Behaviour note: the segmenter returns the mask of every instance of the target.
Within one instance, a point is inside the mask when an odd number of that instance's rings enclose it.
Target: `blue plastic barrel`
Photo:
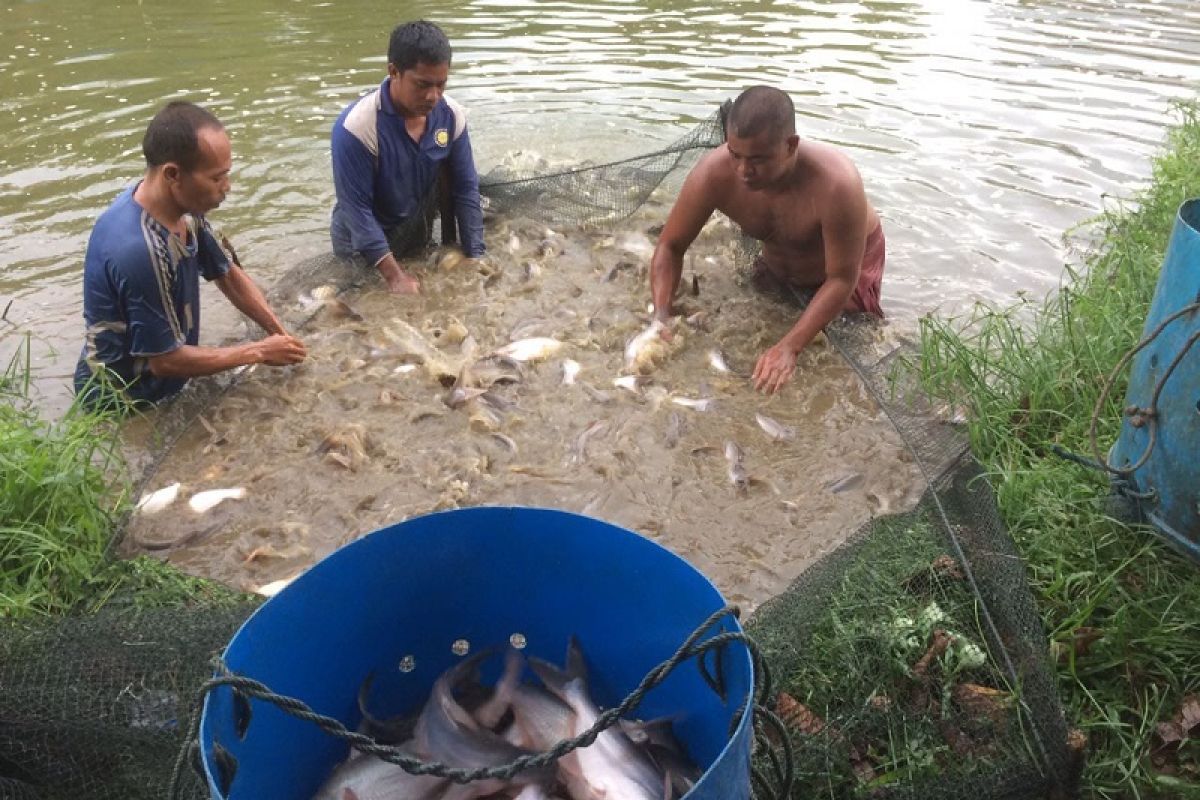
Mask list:
[[[617,705],[657,663],[667,659],[704,619],[726,604],[705,576],[664,548],[628,530],[584,516],[548,509],[492,507],[459,510],[418,517],[368,535],[328,556],[263,605],[242,625],[223,654],[229,671],[256,679],[355,729],[361,720],[356,695],[365,676],[374,671],[370,710],[375,717],[419,711],[437,677],[460,658],[454,643],[466,642],[472,651],[509,643],[514,633],[525,637],[525,652],[562,665],[570,636],[577,635],[587,659],[592,696],[601,707]],[[202,761],[213,800],[310,800],[332,769],[348,755],[348,746],[266,702],[251,699],[249,725],[239,731],[232,690],[225,686],[210,693],[204,705],[200,731]],[[639,718],[673,715],[675,732],[704,773],[688,800],[746,800],[750,795],[752,661],[745,645],[737,642],[724,649],[725,701],[710,688],[693,662],[685,662],[635,710]],[[218,743],[238,765],[226,790],[213,753]],[[712,631],[741,629],[729,616]]]
[[[1140,511],[1166,541],[1200,563],[1200,342],[1195,343],[1183,356],[1163,384],[1157,403],[1155,442],[1144,464],[1132,472],[1125,494],[1136,497]],[[1179,210],[1143,335],[1148,336],[1171,316],[1200,301],[1200,198],[1185,202]],[[1200,311],[1192,311],[1169,323],[1151,344],[1134,356],[1126,407],[1149,408],[1154,393],[1173,362],[1200,332]],[[1127,469],[1137,463],[1150,445],[1150,426],[1136,415],[1126,417],[1119,437],[1109,457],[1113,467]]]

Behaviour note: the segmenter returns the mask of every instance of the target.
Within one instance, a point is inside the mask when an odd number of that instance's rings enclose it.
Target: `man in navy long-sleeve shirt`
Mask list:
[[[379,270],[393,293],[418,293],[420,282],[401,267],[393,251],[411,243],[398,241],[411,225],[423,225],[422,217],[441,168],[448,168],[455,218],[464,255],[474,259],[484,254],[482,212],[476,171],[463,107],[444,94],[451,61],[451,47],[444,33],[434,23],[419,21],[402,24],[392,32],[388,53],[388,75],[379,88],[356,100],[340,115],[332,130],[332,162],[337,200],[332,214],[331,237],[335,254],[346,258],[359,254]]]

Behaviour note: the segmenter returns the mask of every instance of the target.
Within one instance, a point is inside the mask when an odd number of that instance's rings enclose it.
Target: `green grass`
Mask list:
[[[129,507],[130,482],[120,453],[119,421],[128,410],[118,407],[94,412],[76,403],[56,422],[42,420],[29,398],[30,373],[28,340],[0,375],[0,619],[93,610],[116,597],[138,606],[235,603],[244,596],[215,584],[189,577],[158,561],[142,558],[127,562],[111,560],[109,550],[115,526]]]
[[[1088,796],[1102,798],[1200,796],[1200,741],[1190,741],[1155,764],[1155,724],[1170,720],[1187,694],[1200,692],[1200,570],[1143,530],[1110,517],[1108,478],[1052,455],[1052,444],[1090,456],[1089,427],[1104,381],[1141,335],[1179,203],[1200,194],[1200,107],[1192,102],[1179,106],[1180,120],[1155,163],[1150,187],[1132,202],[1115,207],[1095,221],[1097,242],[1080,271],[1070,271],[1060,291],[1039,304],[1023,301],[1012,308],[979,307],[964,320],[923,320],[920,368],[926,386],[939,398],[969,406],[971,444],[995,484],[1000,510],[1027,563],[1044,625],[1059,654],[1059,683],[1069,722],[1086,732],[1089,742],[1084,788]],[[1127,376],[1121,375],[1099,413],[1098,442],[1105,450],[1118,436]],[[1080,628],[1100,637],[1087,647],[1071,646]]]

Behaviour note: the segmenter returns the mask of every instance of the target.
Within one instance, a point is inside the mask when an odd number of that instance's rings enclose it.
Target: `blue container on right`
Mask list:
[[[1157,428],[1153,447],[1144,463],[1126,477],[1126,488],[1131,489],[1141,515],[1150,522],[1164,539],[1194,560],[1200,563],[1200,341],[1200,310],[1193,310],[1170,322],[1151,343],[1134,357],[1125,407],[1149,408],[1156,388],[1163,383],[1157,403]],[[1200,197],[1181,204],[1142,336],[1146,337],[1170,317],[1200,302]],[[1108,459],[1113,467],[1124,470],[1138,463],[1150,445],[1150,425],[1128,414]],[[1180,353],[1182,358],[1163,382],[1163,378]]]

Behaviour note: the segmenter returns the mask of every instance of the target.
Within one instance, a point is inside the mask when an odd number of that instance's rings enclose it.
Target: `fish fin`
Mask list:
[[[566,658],[566,673],[571,678],[579,678],[586,687],[588,680],[588,674],[586,662],[580,645],[577,638],[572,634],[569,641]]]
[[[571,678],[568,674],[549,662],[539,658],[531,656],[528,660],[530,667],[552,693],[561,697],[563,690]]]
[[[358,796],[352,789],[348,787],[344,787],[342,792],[342,796],[341,800],[359,800]]]

